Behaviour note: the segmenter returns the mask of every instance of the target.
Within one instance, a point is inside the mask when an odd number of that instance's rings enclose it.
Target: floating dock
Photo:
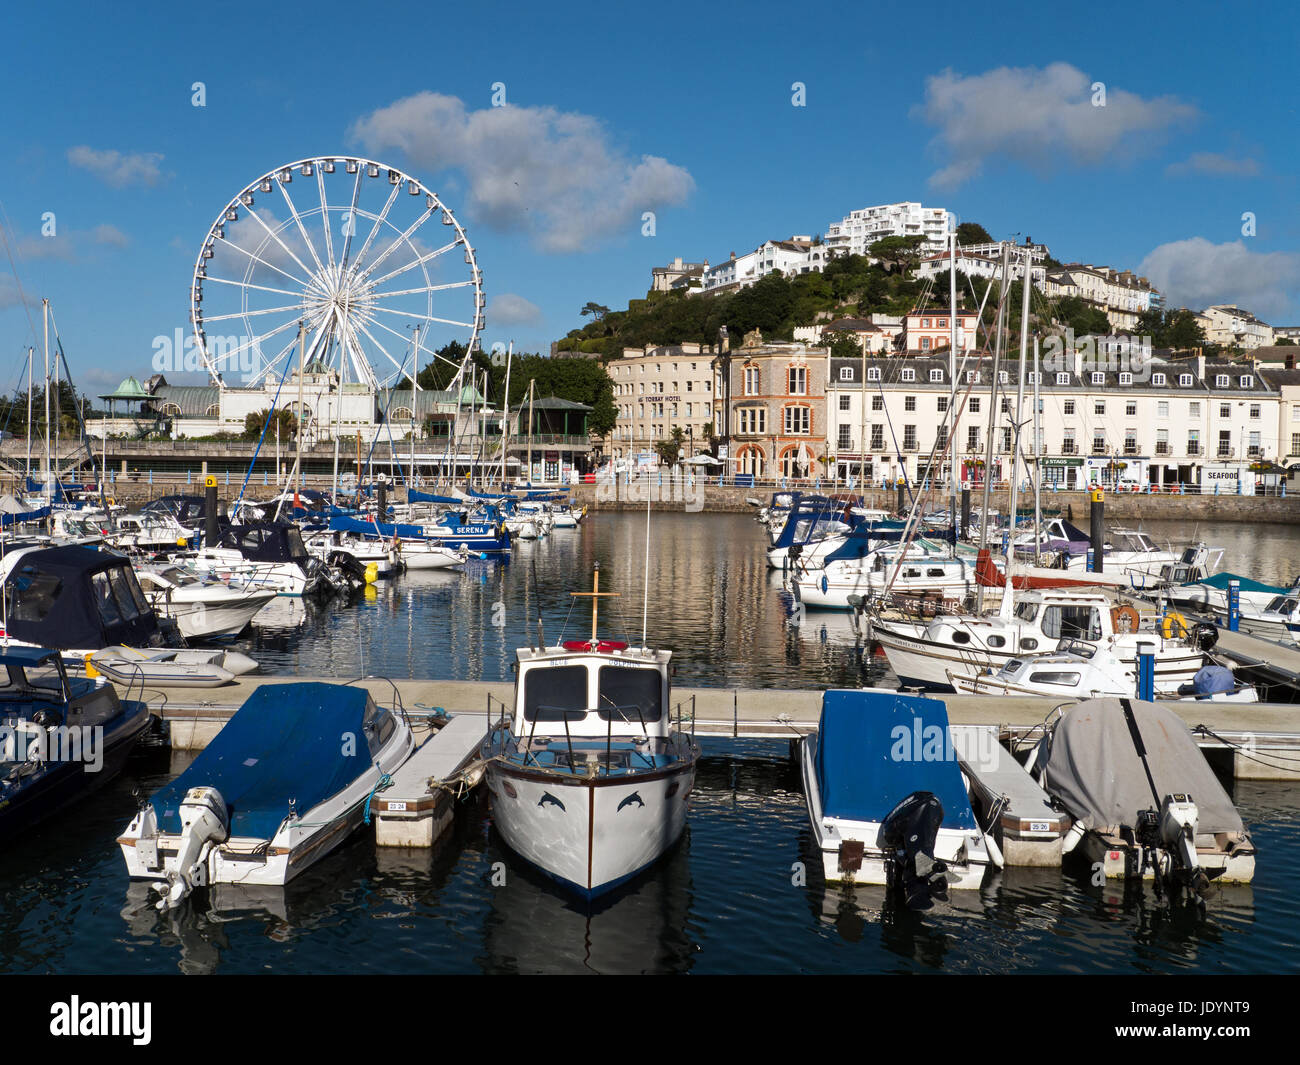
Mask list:
[[[1067,827],[1062,812],[1052,807],[1047,794],[1007,749],[1001,745],[998,729],[992,726],[950,725],[953,745],[973,782],[975,791],[987,812],[997,811],[996,823],[987,827],[999,845],[1007,866],[1054,867],[1062,863],[1063,840]]]
[[[1239,779],[1300,780],[1300,708],[1291,703],[1228,703],[1172,701],[1167,704],[1192,728],[1208,758]],[[790,740],[817,728],[823,691],[815,690],[678,688],[674,692],[674,705],[683,704],[688,720],[693,713],[696,735]],[[150,687],[143,697],[166,724],[175,749],[202,749],[259,684],[286,679],[252,674],[220,688],[202,690]],[[480,737],[486,731],[489,701],[511,705],[514,681],[490,682],[370,679],[362,682],[380,703],[392,701],[394,686],[413,721],[436,710],[478,719]],[[1066,707],[1071,702],[1037,697],[1013,698],[990,695],[935,694],[947,706],[950,724],[998,727],[1003,740],[1032,739],[1057,706]],[[348,678],[302,678],[343,684]],[[1241,638],[1270,648],[1268,643],[1249,636]]]
[[[393,847],[430,847],[450,825],[454,816],[454,801],[477,785],[482,773],[478,760],[479,752],[486,737],[486,720],[474,714],[454,715],[424,741],[407,762],[392,775],[390,785],[376,794],[372,805],[377,845]]]

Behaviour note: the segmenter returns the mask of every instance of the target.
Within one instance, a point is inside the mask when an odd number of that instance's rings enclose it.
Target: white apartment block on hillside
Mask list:
[[[1044,285],[1044,293],[1050,298],[1078,297],[1094,305],[1106,313],[1111,328],[1118,333],[1132,333],[1136,328],[1139,316],[1144,312],[1162,304],[1162,297],[1146,278],[1138,276],[1129,271],[1119,271],[1108,267],[1071,263],[1058,270],[1048,270]]]
[[[977,254],[963,247],[957,252],[956,271],[975,277],[990,279],[1001,276],[1000,251],[997,257]],[[922,259],[916,271],[918,278],[945,280],[950,272],[950,253],[946,251]],[[1023,249],[1017,255],[1014,250],[1009,265],[1008,271],[1012,281],[1021,279],[1024,274]],[[1031,257],[1031,275],[1035,286],[1041,289],[1044,284],[1047,271],[1044,266],[1034,265]]]
[[[685,262],[678,256],[666,266],[652,268],[651,291],[670,291],[681,288],[689,288],[693,282],[698,286],[704,274],[708,270],[709,264],[707,259],[700,263]]]
[[[776,271],[789,278],[802,273],[821,272],[828,257],[828,248],[808,235],[796,235],[786,240],[769,240],[754,251],[741,256],[732,253],[729,259],[703,271],[701,278],[703,291],[712,292],[746,287],[755,283],[768,274]]]
[[[1227,347],[1235,347],[1250,350],[1273,343],[1275,333],[1272,329],[1249,312],[1231,305],[1217,305],[1206,308],[1197,318],[1203,329],[1209,342]]]
[[[837,254],[867,255],[870,244],[887,237],[921,236],[924,240],[921,246],[922,254],[933,254],[943,250],[947,243],[949,227],[949,215],[946,209],[924,207],[921,203],[905,202],[865,208],[852,212],[840,221],[829,225],[826,232],[825,243]]]

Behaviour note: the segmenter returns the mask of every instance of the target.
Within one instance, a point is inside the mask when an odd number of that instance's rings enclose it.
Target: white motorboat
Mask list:
[[[1055,649],[1061,639],[1072,638],[1105,645],[1115,653],[1125,669],[1134,669],[1139,644],[1152,644],[1155,656],[1155,691],[1168,694],[1191,680],[1203,664],[1203,648],[1211,645],[1208,626],[1193,626],[1190,633],[1175,615],[1163,620],[1143,616],[1130,604],[1117,604],[1100,593],[1045,589],[1016,592],[1013,602],[1003,604],[1003,614],[995,616],[967,614],[945,615],[918,621],[872,617],[870,634],[882,647],[901,685],[951,691],[949,672],[976,673],[999,670],[1014,658]]]
[[[369,817],[369,800],[386,777],[402,766],[415,748],[410,728],[401,706],[379,707],[363,687],[322,683],[262,684],[188,768],[146,802],[118,839],[131,879],[150,879],[160,894],[159,908],[176,906],[195,888],[211,884],[283,885],[336,848]]]
[[[462,565],[472,557],[470,551],[464,547],[452,549],[430,541],[410,540],[398,540],[396,546],[402,563],[408,571],[443,569]]]
[[[949,682],[956,692],[964,694],[992,694],[1006,696],[1043,696],[1080,699],[1104,697],[1131,697],[1138,688],[1136,670],[1123,662],[1110,647],[1067,638],[1053,652],[1013,658],[995,672],[948,671]],[[1191,681],[1164,697],[1197,701],[1253,703],[1259,700],[1254,686],[1237,684],[1230,669],[1224,666],[1208,665],[1199,669]]]
[[[1103,559],[1103,571],[1127,575],[1133,590],[1149,590],[1160,586],[1163,568],[1183,562],[1198,564],[1207,569],[1213,561],[1222,556],[1222,550],[1210,548],[1202,545],[1180,552],[1160,548],[1149,535],[1139,530],[1116,529],[1111,534]],[[1082,571],[1088,570],[1088,553],[1071,555],[1067,563],[1069,570]]]
[[[1078,703],[1057,720],[1032,752],[1026,766],[1074,822],[1063,843],[1065,854],[1076,849],[1108,878],[1155,879],[1158,893],[1202,899],[1211,881],[1246,883],[1253,879],[1256,850],[1244,824],[1181,717],[1163,704],[1105,697]]]
[[[296,526],[284,523],[261,522],[222,527],[220,544],[204,545],[186,563],[198,573],[211,575],[221,580],[234,580],[241,585],[272,590],[279,595],[294,596],[309,595],[325,587],[325,566],[308,553]]]
[[[184,527],[172,514],[164,511],[154,511],[131,515],[121,515],[114,520],[114,531],[110,531],[107,537],[108,543],[117,549],[130,554],[154,555],[174,552],[192,547],[197,537],[197,529]]]
[[[800,765],[813,838],[826,880],[897,887],[912,907],[925,908],[952,888],[962,890],[978,889],[989,867],[1001,865],[1001,854],[977,821],[942,702],[894,692],[867,689],[826,691],[817,732],[801,740]]]
[[[342,566],[354,574],[364,574],[373,564],[375,579],[387,579],[396,575],[402,563],[396,548],[391,542],[379,539],[371,539],[336,531],[315,534],[304,542],[309,553],[323,562]]]
[[[229,583],[199,577],[175,565],[158,567],[145,567],[135,570],[140,586],[156,613],[174,619],[186,639],[200,639],[236,634],[242,631],[268,602],[276,598],[276,591],[267,589],[232,587]]]
[[[914,543],[903,552],[895,548],[882,548],[861,559],[830,562],[822,569],[803,574],[793,581],[800,601],[806,607],[825,609],[846,609],[853,604],[850,597],[871,602],[886,596],[931,595],[960,604],[971,596],[977,588],[975,563],[973,559],[959,557]]]
[[[231,649],[207,650],[168,648],[156,614],[138,583],[130,561],[122,555],[83,546],[23,548],[7,552],[0,561],[8,604],[6,629],[1,634],[8,642],[59,649],[70,668],[81,669],[97,654],[100,660],[93,668],[124,683],[145,682],[214,686],[257,668],[256,661]]]
[[[513,714],[505,715],[490,732],[482,750],[495,827],[513,851],[586,900],[606,893],[648,868],[676,843],[684,830],[699,754],[693,735],[685,732],[681,706],[674,724],[670,707],[669,652],[598,639],[597,635],[594,597],[592,639],[519,650]],[[600,594],[598,570],[594,595]]]

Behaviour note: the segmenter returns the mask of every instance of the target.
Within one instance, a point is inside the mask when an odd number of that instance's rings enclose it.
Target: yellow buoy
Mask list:
[[[92,679],[100,676],[99,672],[95,669],[91,663],[92,655],[88,654],[85,657],[85,673],[87,677]]]
[[[365,572],[365,581],[367,585],[373,584],[378,578],[378,564],[375,562],[371,562],[366,565]]]

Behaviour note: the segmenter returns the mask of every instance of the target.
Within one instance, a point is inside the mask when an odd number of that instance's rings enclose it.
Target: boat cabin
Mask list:
[[[310,561],[310,556],[303,542],[300,530],[293,524],[281,522],[260,522],[228,526],[221,529],[220,544],[221,548],[237,550],[247,561],[274,563],[296,563],[305,569]]]
[[[38,714],[44,713],[37,725],[66,726],[92,726],[105,724],[120,713],[121,705],[113,685],[101,680],[68,677],[60,652],[48,648],[21,646],[9,646],[0,649],[0,720],[12,727],[19,720],[35,721]]]
[[[569,737],[648,736],[666,736],[669,731],[669,651],[630,647],[618,642],[571,641],[559,647],[518,650],[518,677],[515,696],[514,732],[519,738]]]
[[[138,647],[162,645],[163,639],[157,617],[139,585],[129,559],[81,545],[9,553],[4,557],[7,636],[25,643],[62,650],[96,650],[115,645]]]

